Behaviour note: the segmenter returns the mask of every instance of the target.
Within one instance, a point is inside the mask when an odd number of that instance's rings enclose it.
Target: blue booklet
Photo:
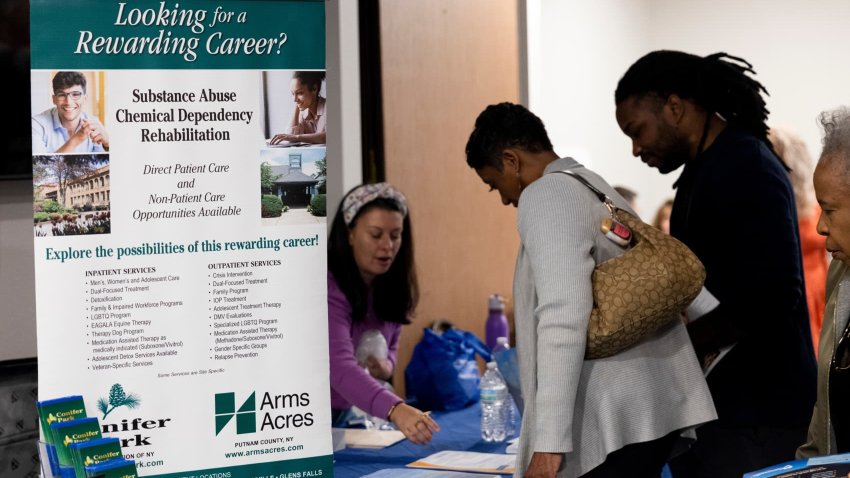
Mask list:
[[[800,460],[790,461],[745,474],[743,478],[816,478],[827,477],[844,478],[850,476],[850,453],[832,455]]]

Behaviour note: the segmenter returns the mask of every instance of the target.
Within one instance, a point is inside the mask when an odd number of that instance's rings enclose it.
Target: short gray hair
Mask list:
[[[850,174],[850,108],[842,106],[835,109],[822,112],[819,116],[819,122],[824,130],[823,147],[819,162],[823,162],[826,159],[837,160],[841,162],[843,171]]]

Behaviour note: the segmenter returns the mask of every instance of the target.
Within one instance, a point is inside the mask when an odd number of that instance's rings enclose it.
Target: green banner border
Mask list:
[[[78,69],[97,70],[120,69],[325,69],[325,2],[313,0],[174,0],[166,1],[144,0],[78,0],[62,2],[55,0],[31,0],[31,53],[33,69]],[[236,44],[241,39],[248,43],[265,40],[266,45],[262,52],[245,53],[245,43],[233,53],[222,53],[224,46]],[[212,24],[216,8],[231,13],[229,21]],[[280,48],[276,46],[285,33],[286,42]],[[244,23],[238,23],[239,15],[244,12]]]
[[[204,475],[216,476],[217,473],[229,473],[229,478],[251,478],[273,476],[282,474],[300,472],[302,477],[308,477],[312,476],[326,478],[333,478],[333,455],[322,456],[299,459],[223,467],[181,472],[152,475],[143,475],[147,478],[185,478],[200,477]],[[305,475],[303,471],[316,471],[321,469],[321,475]],[[138,471],[145,471],[144,467]]]

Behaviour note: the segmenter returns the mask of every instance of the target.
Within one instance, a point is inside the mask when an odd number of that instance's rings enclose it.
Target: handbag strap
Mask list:
[[[610,197],[593,185],[583,177],[569,170],[561,170],[553,172],[563,173],[579,181],[593,192],[597,197],[608,209],[610,214],[614,215],[617,208],[614,204]]]

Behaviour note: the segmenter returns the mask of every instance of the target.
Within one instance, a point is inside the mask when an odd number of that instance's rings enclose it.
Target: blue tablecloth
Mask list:
[[[402,441],[384,449],[356,449],[348,448],[334,453],[334,478],[358,478],[375,472],[382,469],[403,468],[409,463],[437,452],[446,450],[497,453],[504,453],[508,443],[487,443],[482,440],[480,434],[480,405],[476,403],[471,406],[461,410],[450,412],[433,412],[432,415],[442,429],[428,445],[416,445],[407,440]],[[666,466],[660,478],[671,478],[669,470]]]
[[[334,478],[358,478],[382,469],[393,468],[403,468],[409,463],[437,452],[447,450],[504,453],[507,443],[489,443],[482,441],[480,433],[480,405],[476,403],[464,409],[450,412],[433,412],[432,416],[442,429],[428,445],[416,445],[407,440],[402,441],[384,449],[356,449],[348,448],[334,453]]]

